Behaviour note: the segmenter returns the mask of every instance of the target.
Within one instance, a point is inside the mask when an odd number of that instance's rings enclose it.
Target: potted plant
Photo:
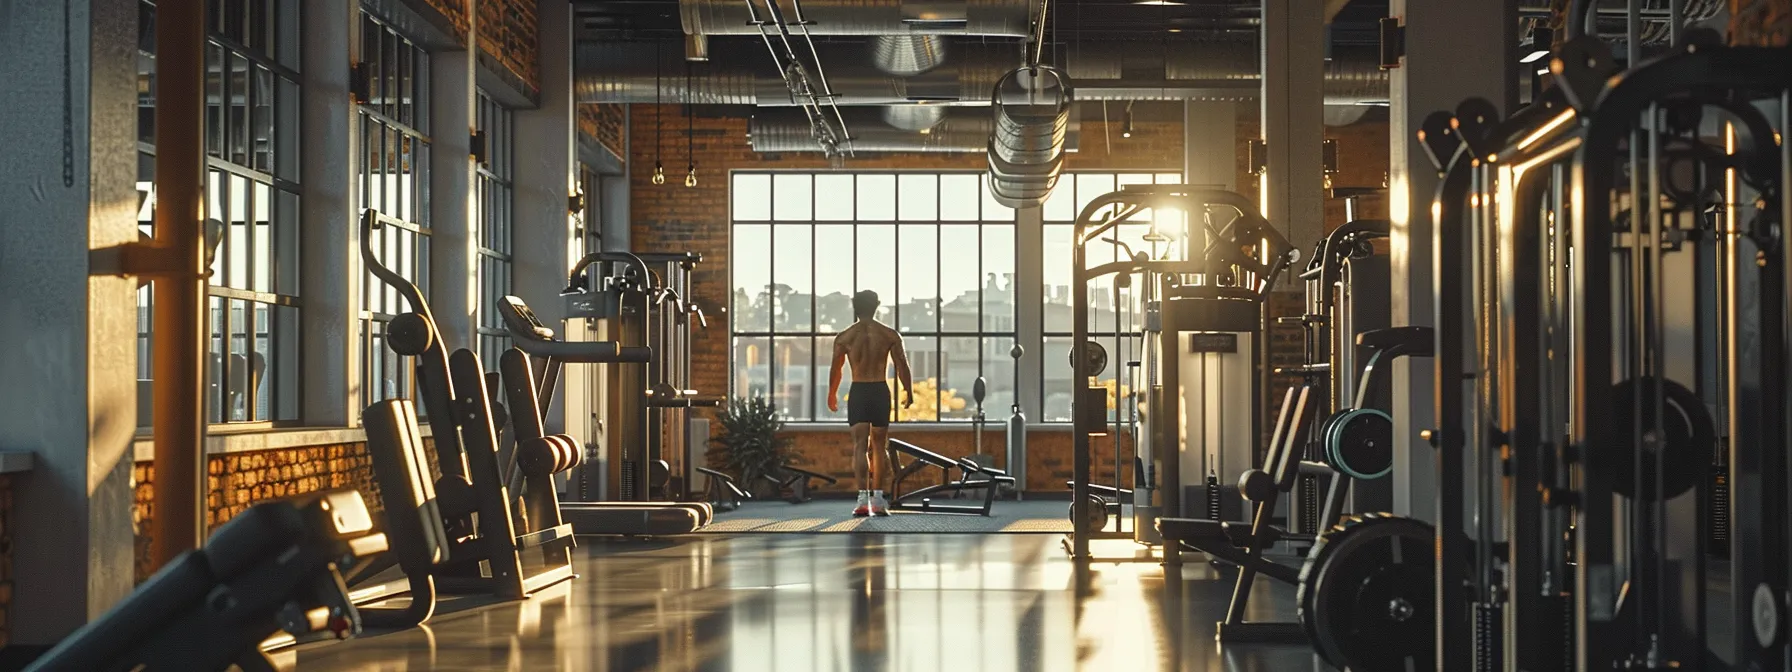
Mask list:
[[[722,433],[713,442],[709,457],[712,464],[719,464],[721,469],[734,475],[737,481],[757,497],[768,493],[766,476],[779,477],[782,468],[792,460],[788,439],[779,436],[784,424],[772,403],[762,396],[732,399],[718,418]]]

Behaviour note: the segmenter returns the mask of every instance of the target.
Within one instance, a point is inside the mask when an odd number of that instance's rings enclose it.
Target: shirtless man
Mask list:
[[[856,322],[835,337],[830,377],[828,407],[833,412],[838,412],[839,387],[842,377],[842,365],[851,360],[852,384],[848,394],[848,416],[853,438],[854,466],[858,496],[854,516],[888,515],[888,503],[881,488],[876,487],[881,481],[879,458],[888,442],[888,427],[891,411],[891,392],[885,378],[886,366],[893,361],[898,379],[905,391],[904,408],[913,405],[912,376],[899,333],[873,319],[880,302],[875,292],[864,290],[854,295],[853,304]]]

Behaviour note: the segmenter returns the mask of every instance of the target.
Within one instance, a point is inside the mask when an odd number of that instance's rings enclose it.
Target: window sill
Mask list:
[[[205,439],[207,455],[213,455],[363,442],[367,439],[364,430],[358,427],[333,427],[232,430],[227,424],[210,427]],[[133,443],[134,460],[139,461],[152,461],[154,452],[154,440],[146,431],[139,434]],[[432,436],[431,426],[426,424],[419,427],[421,437]]]

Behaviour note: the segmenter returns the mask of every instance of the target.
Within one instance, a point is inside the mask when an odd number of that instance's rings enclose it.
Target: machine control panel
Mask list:
[[[1238,353],[1238,333],[1200,333],[1190,333],[1189,340],[1191,353]]]

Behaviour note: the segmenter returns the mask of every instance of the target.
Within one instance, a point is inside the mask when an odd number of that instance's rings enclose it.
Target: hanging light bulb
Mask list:
[[[656,40],[655,45],[655,136],[655,167],[651,180],[653,185],[663,185],[665,181],[665,176],[661,159],[663,147],[663,126],[664,108],[662,104],[662,94],[660,42]]]
[[[691,93],[692,73],[691,63],[687,60],[685,64],[686,72],[686,99],[684,110],[687,121],[687,174],[683,184],[688,188],[693,188],[697,186],[697,177],[694,160],[694,112]]]

